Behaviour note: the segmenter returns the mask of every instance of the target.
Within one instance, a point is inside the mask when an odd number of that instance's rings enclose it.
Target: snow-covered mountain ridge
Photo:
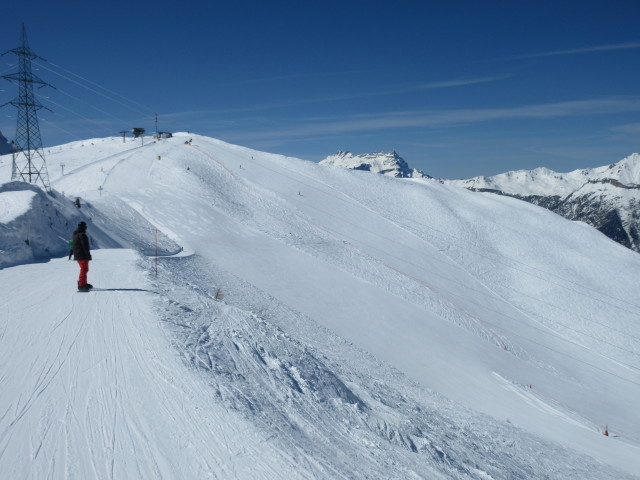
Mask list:
[[[437,179],[441,183],[465,188],[473,191],[494,193],[513,197],[548,209],[571,220],[583,221],[594,227],[615,241],[640,253],[640,154],[634,154],[616,163],[602,167],[576,170],[568,173],[559,173],[544,167],[528,170],[513,171],[489,177],[482,176],[464,180]],[[390,153],[379,153],[354,155],[349,152],[339,152],[319,162],[324,165],[333,165],[354,170],[362,170],[400,178],[433,178],[416,169],[412,169],[395,151]]]
[[[81,214],[88,224],[95,252],[88,279],[102,291],[75,293],[78,267],[63,255],[41,264],[29,258],[0,271],[4,305],[0,325],[0,470],[13,478],[296,478],[631,479],[640,471],[640,426],[635,399],[640,398],[640,325],[635,282],[640,272],[640,257],[586,226],[505,196],[481,195],[430,180],[409,181],[351,171],[256,151],[201,136],[178,136],[157,142],[111,138],[87,140],[49,149],[47,160],[55,195],[8,186],[0,192],[0,254],[4,260],[29,231],[31,248],[65,249],[69,231],[44,236],[56,214],[73,224]],[[0,180],[10,177],[10,157],[0,157]]]
[[[635,153],[609,166],[577,170],[567,173],[560,173],[544,168],[527,171],[523,170],[510,172],[490,177],[480,177],[464,180],[439,180],[443,183],[463,187],[471,190],[496,193],[511,196],[549,209],[571,220],[583,221],[593,226],[612,239],[640,253],[640,154]]]
[[[567,196],[581,188],[588,183],[608,183],[615,182],[618,186],[638,187],[640,183],[640,154],[635,153],[615,163],[607,166],[587,169],[580,169],[566,173],[559,173],[544,167],[537,168],[533,170],[523,170],[513,171],[489,177],[482,176],[464,180],[441,180],[449,184],[477,190],[484,189],[498,190],[507,194],[547,196]]]
[[[398,178],[431,178],[419,170],[410,168],[404,159],[403,159],[394,151],[387,153],[381,152],[377,152],[370,154],[362,154],[354,155],[348,151],[338,151],[336,154],[328,156],[319,163],[323,165],[332,165],[357,170],[368,171]]]
[[[3,136],[2,132],[0,132],[0,155],[5,155],[11,153],[12,149],[11,145],[7,139]]]

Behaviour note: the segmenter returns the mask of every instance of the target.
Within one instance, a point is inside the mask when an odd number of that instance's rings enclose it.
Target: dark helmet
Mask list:
[[[78,230],[85,231],[87,229],[87,225],[86,222],[82,221],[78,223]]]

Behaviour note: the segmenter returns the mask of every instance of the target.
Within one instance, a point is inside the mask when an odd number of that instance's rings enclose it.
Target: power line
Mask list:
[[[13,53],[18,57],[19,71],[2,77],[18,85],[18,96],[13,100],[7,103],[17,107],[17,116],[12,173],[11,179],[35,184],[40,182],[46,191],[50,191],[49,177],[43,150],[37,112],[44,107],[36,101],[34,93],[34,85],[41,87],[50,86],[32,73],[32,61],[40,57],[32,51],[28,44],[25,24],[21,23],[21,41],[20,46],[4,53]]]
[[[125,100],[129,102],[137,105],[143,108],[149,109],[147,113],[139,112],[146,115],[150,113],[153,109],[147,106],[126,97],[116,92],[96,83],[77,74],[59,65],[57,65],[50,61],[46,60],[49,64],[62,70],[91,84]]]
[[[84,78],[65,69],[62,69],[85,81],[125,100],[129,103],[125,103],[117,99],[109,97],[109,96],[97,90],[83,84],[77,81],[51,69],[39,63],[33,62],[41,67],[77,85],[113,102],[115,102],[137,113],[144,115],[144,116],[151,115],[151,113],[142,111],[131,106],[130,103],[137,103],[121,95]],[[52,65],[56,65],[49,62]]]
[[[47,125],[54,127],[67,134],[72,138],[78,140],[83,139],[76,133],[70,132],[59,125],[59,122],[55,122],[51,121],[44,117],[40,119],[48,124]],[[88,130],[98,136],[102,135],[101,134],[89,128],[85,127]],[[58,116],[62,118],[66,118],[62,115],[55,112],[53,114]]]
[[[104,127],[97,122],[79,113],[74,111],[69,108],[59,104],[50,99],[46,99],[51,103],[57,107],[61,109],[65,110],[79,117],[86,121],[94,124],[102,128]],[[84,128],[98,136],[102,134],[85,126]],[[62,118],[67,118],[62,115],[56,112],[52,112],[53,114],[61,117]],[[78,137],[75,134],[74,137]]]
[[[77,97],[76,97],[65,91],[60,89],[56,89],[61,93],[69,97],[98,111],[110,117],[119,122],[125,123],[128,121],[114,115],[91,104]]]

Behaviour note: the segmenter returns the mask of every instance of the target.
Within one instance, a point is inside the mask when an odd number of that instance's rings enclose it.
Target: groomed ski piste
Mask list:
[[[395,179],[247,149],[207,137],[183,133],[166,140],[99,138],[46,149],[52,196],[26,184],[10,182],[11,156],[0,157],[0,280],[3,304],[0,320],[0,477],[15,479],[308,479],[640,479],[640,302],[637,295],[640,257],[585,225],[569,221],[543,209],[510,198],[472,192],[427,180]],[[93,250],[88,279],[99,291],[76,292],[77,264],[67,259],[67,242],[78,220],[86,220]]]

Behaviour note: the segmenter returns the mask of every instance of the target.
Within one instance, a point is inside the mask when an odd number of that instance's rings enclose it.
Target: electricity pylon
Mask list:
[[[38,58],[44,60],[33,52],[28,45],[24,22],[21,26],[21,46],[4,53],[13,53],[19,58],[19,72],[2,76],[1,77],[18,85],[19,93],[15,99],[1,106],[9,104],[16,106],[18,113],[17,117],[12,174],[12,180],[22,181],[30,183],[41,183],[46,191],[50,191],[49,178],[42,143],[37,115],[37,111],[45,107],[36,101],[33,90],[34,84],[40,87],[50,86],[32,73],[31,66],[31,60]]]

